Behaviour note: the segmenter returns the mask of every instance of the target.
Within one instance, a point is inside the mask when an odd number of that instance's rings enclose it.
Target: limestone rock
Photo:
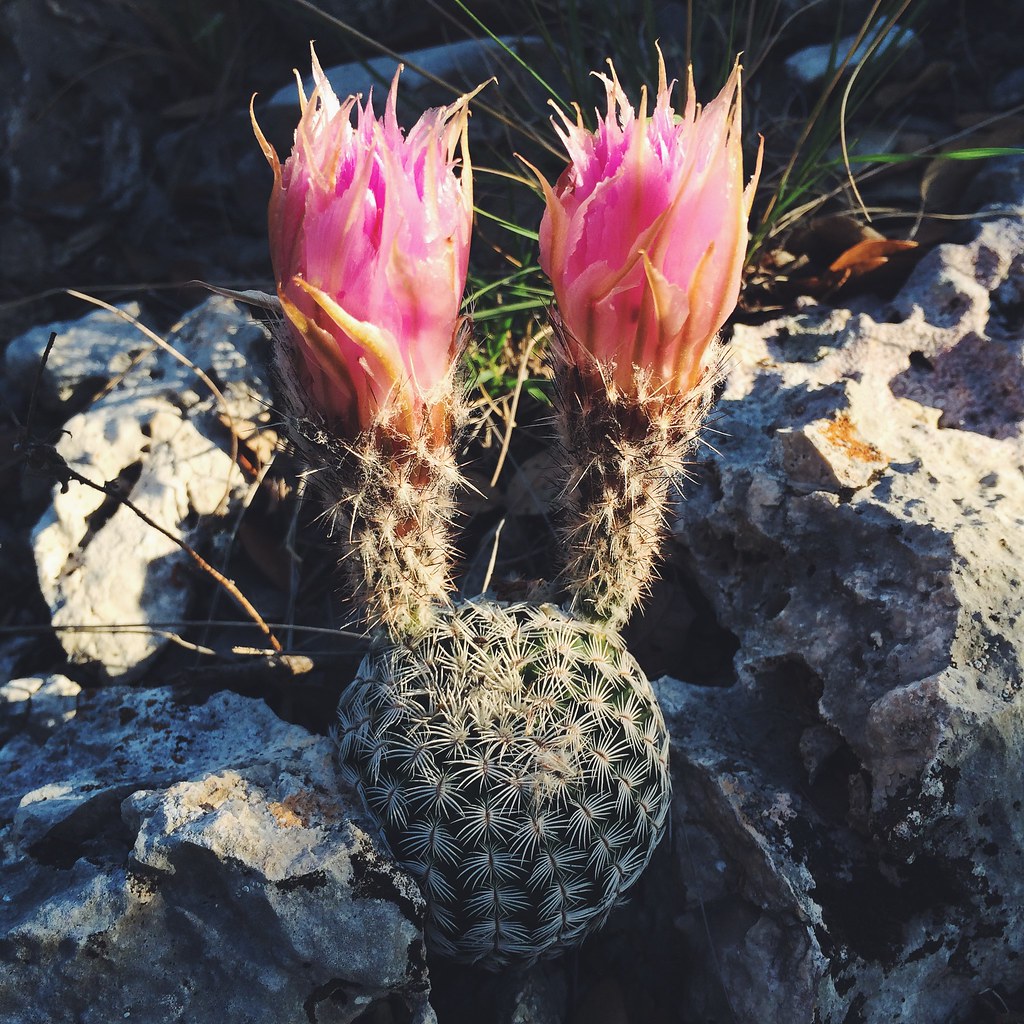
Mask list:
[[[738,644],[733,685],[716,690],[666,680],[659,686],[673,740],[676,782],[675,826],[686,837],[679,863],[689,902],[680,922],[696,948],[705,947],[708,971],[689,996],[741,1021],[943,1024],[962,1017],[985,988],[1019,985],[1019,957],[1024,954],[1024,456],[1023,223],[1010,217],[985,223],[969,246],[943,246],[926,256],[896,299],[855,312],[815,308],[756,327],[737,326],[731,349],[731,370],[715,421],[715,448],[696,468],[676,525],[684,568]]]
[[[893,28],[874,51],[868,51],[881,25],[877,23],[858,47],[856,35],[841,38],[837,43],[827,42],[806,47],[793,54],[784,61],[786,73],[799,85],[809,87],[831,75],[848,54],[852,52],[846,69],[851,70],[866,59],[892,59],[892,54],[887,52],[894,50],[899,54],[898,71],[903,78],[916,73],[923,63],[923,47],[917,35],[908,28]]]
[[[406,110],[415,119],[426,109],[452,103],[453,88],[468,92],[495,76],[500,77],[503,95],[516,98],[517,110],[543,112],[548,95],[523,67],[527,65],[558,89],[564,73],[543,39],[537,36],[509,36],[498,39],[465,39],[404,53],[404,69],[398,95],[399,112]],[[339,99],[356,94],[372,100],[378,115],[382,114],[384,99],[399,62],[391,57],[377,57],[326,68],[325,73]],[[299,110],[295,82],[284,86],[258,110],[261,127],[283,157],[290,149]],[[474,145],[503,137],[504,126],[481,113],[474,119]],[[313,89],[312,77],[306,74],[303,87],[307,96]],[[487,103],[486,92],[480,100]]]
[[[81,686],[60,673],[44,677],[32,677],[13,679],[0,686],[0,726],[12,725],[18,729],[29,728],[44,734],[51,732],[59,725],[75,716]]]
[[[4,352],[4,387],[8,390],[25,390],[35,381],[41,357],[51,332],[57,335],[48,358],[37,395],[39,408],[59,409],[64,403],[85,401],[101,391],[111,379],[130,370],[134,360],[151,345],[131,322],[116,313],[101,309],[76,320],[62,321],[35,327],[11,341]],[[137,303],[129,303],[120,308],[124,313],[137,318],[141,312]]]
[[[231,432],[224,424],[256,419],[263,413],[269,391],[261,378],[263,330],[230,300],[213,297],[185,317],[170,334],[169,343],[193,365],[189,366],[133,330],[129,349],[122,323],[115,327],[110,314],[40,328],[12,344],[7,366],[12,379],[26,380],[19,367],[35,366],[51,329],[59,334],[45,380],[50,396],[80,395],[83,384],[107,386],[96,400],[68,420],[55,448],[69,466],[95,482],[111,484],[175,537],[195,546],[210,535],[210,526],[246,484],[231,456]],[[174,542],[141,520],[132,510],[100,492],[72,481],[66,491],[54,490],[53,504],[35,527],[33,543],[40,586],[61,641],[73,661],[97,661],[111,677],[131,678],[166,641],[148,626],[185,619],[192,592],[190,558]]]
[[[33,758],[41,745],[53,731],[76,714],[81,692],[80,685],[62,675],[55,674],[43,677],[14,678],[0,687],[0,778],[4,778],[19,765]]]
[[[431,1021],[420,927],[424,903],[413,881],[396,870],[354,815],[339,787],[330,741],[279,721],[261,702],[222,692],[199,704],[168,689],[138,690],[113,687],[92,694],[79,715],[8,776],[1,809],[4,894],[0,907],[0,1001],[11,1024],[38,1024],[54,1020],[214,1021],[278,1024],[349,1021],[401,1005],[406,1020]]]

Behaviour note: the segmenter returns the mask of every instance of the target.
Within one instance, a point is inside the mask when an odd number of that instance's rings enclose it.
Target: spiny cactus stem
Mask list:
[[[358,460],[361,473],[348,484],[337,512],[347,525],[344,542],[352,589],[363,606],[370,624],[381,625],[394,637],[416,633],[431,622],[434,606],[450,604],[450,524],[453,513],[453,492],[460,476],[451,447],[446,444],[438,446],[427,433],[415,439],[393,434],[380,426],[355,442],[364,457]]]
[[[347,592],[353,595],[368,625],[382,628],[393,638],[416,634],[430,624],[436,607],[451,605],[451,522],[454,515],[454,494],[463,482],[449,438],[461,415],[461,397],[452,386],[424,413],[422,431],[413,438],[383,418],[350,440],[341,440],[337,432],[317,422],[295,398],[296,388],[283,392],[289,404],[289,435],[310,468],[310,479],[323,505],[330,534],[341,547],[340,563],[348,578]]]
[[[503,605],[480,599],[437,609],[432,626],[396,644],[378,635],[339,705],[335,737],[346,778],[355,786],[402,866],[419,880],[427,900],[426,938],[433,953],[495,969],[515,963],[525,965],[575,945],[601,924],[647,863],[664,829],[671,800],[668,733],[653,690],[618,634],[575,619],[551,605]]]
[[[695,445],[719,372],[709,370],[698,387],[682,396],[652,387],[649,379],[638,369],[631,394],[622,393],[611,383],[614,375],[596,364],[582,367],[566,344],[555,348],[558,425],[565,479],[562,494],[563,532],[567,553],[563,579],[575,615],[620,630],[651,586],[666,532],[673,487],[684,475],[687,458]]]

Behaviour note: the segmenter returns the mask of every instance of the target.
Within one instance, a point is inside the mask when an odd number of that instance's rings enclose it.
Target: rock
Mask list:
[[[10,1024],[38,1024],[54,1020],[214,1021],[276,1024],[354,1021],[403,1007],[402,1020],[432,1021],[420,928],[424,903],[413,881],[398,871],[362,826],[339,788],[330,741],[279,721],[262,702],[219,692],[200,704],[169,689],[142,690],[113,687],[92,693],[78,716],[8,776],[1,806],[5,891],[0,913],[0,1003]]]
[[[81,693],[81,686],[59,673],[44,677],[15,678],[0,687],[0,777],[5,778],[20,765],[34,758],[40,746],[58,726],[75,716]]]
[[[24,396],[29,386],[35,381],[41,359],[51,332],[58,336],[48,358],[36,398],[39,409],[58,410],[67,404],[79,405],[98,393],[114,378],[129,371],[137,358],[152,345],[132,323],[117,314],[101,309],[76,320],[57,322],[33,328],[10,342],[4,353],[5,369],[3,385],[10,398]],[[141,312],[137,302],[120,307],[126,315],[138,318]]]
[[[805,0],[780,0],[779,10],[776,16],[778,24],[777,31],[785,37],[794,34],[806,36],[808,33],[817,32],[819,38],[825,37],[820,34],[822,29],[834,34],[836,30],[838,10],[827,5],[807,4]],[[843,26],[862,25],[865,18],[869,17],[874,7],[871,0],[851,0],[842,7]]]
[[[457,94],[451,90],[470,91],[494,76],[499,78],[503,97],[516,97],[516,107],[527,115],[532,111],[543,117],[547,96],[536,80],[506,51],[510,50],[557,89],[562,81],[562,73],[543,39],[533,36],[469,39],[413,51],[403,55],[404,69],[398,95],[399,117],[409,125],[426,109],[451,103]],[[376,57],[324,69],[332,88],[340,99],[356,94],[368,99],[372,86],[374,107],[380,117],[388,89],[399,62],[391,57]],[[299,112],[295,82],[282,87],[259,111],[259,123],[282,157],[290,150]],[[504,137],[505,126],[478,113],[473,122],[472,135],[474,143]],[[307,97],[314,88],[311,75],[304,76],[303,88]],[[487,102],[486,90],[480,101]]]
[[[417,7],[399,0],[319,0],[316,8],[318,15],[327,19],[338,19],[347,27],[378,40],[387,40],[388,44],[396,48],[408,43],[413,43],[437,32],[439,23],[444,24],[437,11],[427,5]],[[495,11],[495,0],[485,0],[474,7],[474,13],[488,24]]]
[[[73,395],[105,385],[98,399],[68,420],[55,449],[70,467],[98,484],[110,484],[174,537],[166,537],[108,495],[72,481],[65,492],[55,487],[53,502],[34,529],[33,542],[39,584],[61,642],[73,662],[97,662],[109,677],[132,678],[167,641],[153,626],[185,619],[192,592],[192,561],[174,539],[196,546],[210,537],[211,527],[246,484],[233,460],[224,414],[236,424],[263,416],[269,393],[262,377],[264,336],[261,328],[229,300],[216,297],[189,313],[169,335],[169,344],[194,366],[186,365],[135,330],[129,339],[121,327],[106,334],[114,322],[97,314],[77,323],[62,323],[40,328],[12,344],[8,367],[12,380],[25,381],[25,367],[35,365],[51,329],[59,333],[44,384],[51,396]],[[216,380],[219,395],[209,387]]]
[[[852,50],[847,66],[848,72],[867,57],[878,30],[876,26],[858,47],[857,37],[853,35],[842,38],[834,45],[830,42],[806,47],[789,56],[784,63],[785,71],[795,83],[801,86],[811,86],[832,74]],[[870,60],[892,60],[891,49],[899,50],[899,77],[908,77],[920,69],[923,58],[922,44],[914,32],[907,28],[897,27],[892,29],[883,42],[871,52]]]
[[[519,975],[511,975],[505,980],[508,996],[508,1003],[500,1014],[497,1024],[562,1024],[566,1017],[567,987],[564,974],[558,967],[542,962]]]
[[[715,416],[715,448],[695,467],[676,529],[683,569],[737,645],[732,684],[715,689],[664,678],[658,688],[673,739],[678,872],[687,893],[679,924],[698,955],[683,1006],[742,1022],[936,1024],[962,1019],[984,989],[1016,989],[1024,946],[1024,575],[1024,349],[1019,308],[1024,285],[1024,222],[1008,217],[983,224],[970,245],[940,247],[925,257],[896,299],[855,312],[814,308],[755,327],[737,325],[730,353],[730,373]]]
[[[20,72],[4,122],[6,161],[11,200],[17,210],[41,210],[76,221],[97,208],[121,213],[136,199],[146,179],[141,171],[142,125],[132,116],[130,98],[146,91],[145,66],[141,61],[128,73],[123,63],[105,59],[105,47],[115,40],[122,48],[149,43],[141,18],[124,17],[111,20],[104,4],[89,0],[70,6],[19,1],[3,5],[0,24],[9,47],[5,58]],[[71,104],[59,89],[66,83],[75,83],[75,100]]]
[[[45,677],[34,677],[13,679],[0,687],[0,723],[6,726],[9,722],[19,728],[31,727],[34,731],[47,734],[64,722],[69,721],[75,714],[82,687],[59,673]]]
[[[1024,195],[1024,155],[1008,155],[988,159],[973,179],[967,194],[968,208],[991,214],[1001,213],[1007,216],[1019,216],[1019,206],[1015,206],[1017,196]]]
[[[576,1017],[569,1014],[569,987],[566,976],[566,958],[560,958],[553,961],[542,961],[527,968],[512,968],[496,973],[437,959],[431,963],[431,1002],[442,1021],[486,1021],[495,1024],[562,1024],[569,1019],[590,1020],[589,1016]]]
[[[990,103],[995,110],[1009,110],[1020,105],[1024,100],[1024,67],[1018,67],[1003,75],[992,87],[990,91]]]
[[[0,223],[0,274],[5,280],[19,283],[31,279],[33,273],[37,273],[51,254],[44,235],[34,224],[22,218],[12,218],[8,221]]]

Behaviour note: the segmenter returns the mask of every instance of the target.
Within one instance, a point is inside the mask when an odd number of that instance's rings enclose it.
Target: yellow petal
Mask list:
[[[300,278],[293,278],[294,282],[311,297],[329,318],[353,341],[372,357],[383,372],[386,379],[378,382],[397,398],[401,413],[411,436],[415,429],[411,395],[405,368],[392,338],[377,326],[352,316],[340,304],[324,291]],[[335,345],[334,350],[339,361],[343,362],[340,352]]]
[[[279,295],[281,308],[312,351],[325,374],[333,384],[344,392],[350,392],[353,387],[349,370],[335,341],[330,334],[303,313],[283,292]]]
[[[569,217],[550,184],[541,172],[532,164],[520,155],[516,154],[517,158],[534,174],[542,190],[547,211],[551,218],[552,246],[549,256],[551,267],[556,268],[564,267],[566,260],[566,243],[568,235]]]

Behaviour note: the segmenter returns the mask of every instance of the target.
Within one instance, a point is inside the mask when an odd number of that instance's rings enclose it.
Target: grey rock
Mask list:
[[[344,1023],[400,1003],[414,1020],[431,1021],[421,936],[422,899],[413,881],[399,872],[363,828],[339,787],[330,741],[279,721],[263,703],[222,692],[199,704],[167,689],[137,690],[113,687],[92,694],[80,714],[7,778],[0,817],[11,822],[3,831],[3,900],[0,907],[0,1001],[11,1024],[35,1024],[60,1019],[102,1022],[125,1018],[143,1022],[204,1021],[303,1024],[310,1020]]]
[[[974,178],[967,193],[967,208],[975,209],[992,216],[1020,216],[1020,197],[1024,196],[1024,155],[1007,155],[986,160]]]
[[[19,283],[24,280],[31,280],[31,275],[44,265],[51,251],[44,233],[28,220],[13,217],[0,224],[0,273],[6,280]]]
[[[71,468],[97,483],[113,482],[143,512],[177,539],[196,546],[246,485],[231,455],[230,436],[222,417],[238,425],[264,416],[269,391],[262,377],[264,335],[262,329],[231,301],[216,297],[189,313],[171,333],[168,342],[191,366],[134,331],[130,338],[108,318],[88,317],[78,324],[57,324],[38,329],[14,343],[7,367],[11,374],[36,363],[51,329],[59,334],[45,379],[49,393],[57,398],[105,383],[98,399],[69,419],[55,449]],[[149,526],[128,507],[74,481],[65,492],[55,487],[52,504],[32,532],[39,584],[66,652],[76,662],[97,662],[110,677],[132,678],[167,641],[154,627],[184,619],[191,596],[191,559],[173,540]],[[219,381],[219,395],[213,394],[208,381]]]
[[[524,972],[510,975],[504,981],[504,1005],[499,1009],[498,1024],[561,1024],[565,1020],[568,995],[565,975],[559,964],[541,963]]]
[[[676,527],[683,566],[738,644],[733,685],[717,689],[663,679],[658,688],[673,739],[678,870],[687,890],[680,926],[705,958],[685,999],[741,1021],[944,1024],[969,1012],[974,999],[988,987],[1016,988],[1024,945],[1024,473],[1024,351],[1019,310],[1024,287],[1024,222],[1006,216],[983,224],[969,245],[940,247],[925,257],[896,299],[855,312],[814,308],[758,326],[737,325],[731,348],[731,369],[715,421],[715,448],[695,469]]]
[[[31,677],[14,679],[0,686],[0,722],[16,724],[20,728],[30,726],[37,732],[48,733],[64,722],[68,721],[75,715],[81,686],[60,673],[44,677]]]
[[[56,341],[47,359],[36,400],[41,409],[58,410],[66,403],[83,402],[100,392],[111,380],[131,369],[134,360],[151,345],[127,319],[106,310],[98,310],[82,318],[34,327],[9,343],[4,354],[4,387],[11,396],[21,396],[36,379],[41,358],[51,333],[56,334]],[[138,318],[141,310],[136,302],[120,307],[127,315]]]
[[[990,92],[990,101],[995,110],[1008,110],[1021,104],[1024,100],[1024,67],[1018,67],[1001,77],[993,86]]]
[[[143,18],[110,18],[105,3],[85,0],[73,5],[33,3],[29,0],[18,0],[0,6],[0,27],[9,46],[4,58],[19,74],[3,124],[11,200],[19,211],[45,207],[48,212],[76,221],[95,208],[122,212],[135,200],[146,178],[141,169],[142,127],[131,115],[128,94],[145,88],[144,66],[140,63],[129,79],[122,61],[116,69],[103,59],[104,45],[116,39],[120,46],[145,45]],[[61,94],[55,83],[75,82],[74,103]]]
[[[809,3],[805,0],[781,0],[777,17],[781,24],[779,31],[806,34],[814,30],[825,29],[836,32],[837,8],[829,3]],[[871,0],[852,0],[842,8],[843,26],[859,25],[870,14],[872,6]]]
[[[544,40],[535,36],[509,37],[499,39],[468,39],[413,51],[403,55],[404,70],[399,84],[398,103],[400,117],[408,124],[426,109],[451,103],[459,91],[469,91],[496,76],[501,94],[492,86],[480,96],[482,102],[498,106],[510,98],[518,111],[536,111],[539,117],[546,116],[546,93],[508,51],[513,53],[558,89],[563,76]],[[389,57],[378,57],[324,69],[335,95],[342,99],[354,94],[368,99],[372,88],[373,105],[379,117],[399,61]],[[292,83],[281,88],[259,110],[260,125],[282,154],[289,152],[299,113],[296,85]],[[471,125],[474,143],[482,138],[495,139],[505,128],[478,112]],[[312,92],[312,77],[306,74],[302,85],[307,96]]]
[[[337,19],[345,25],[377,40],[386,40],[392,45],[400,45],[406,41],[422,39],[424,35],[436,30],[440,19],[436,10],[427,5],[412,5],[402,0],[318,0],[317,12],[329,19]],[[492,5],[492,0],[484,0],[484,8]],[[479,15],[486,18],[486,12],[474,9]]]
[[[840,39],[834,49],[831,42],[808,46],[791,55],[784,62],[785,71],[796,84],[810,86],[824,79],[838,67],[852,50],[847,70],[851,70],[869,55],[869,49],[880,26],[876,26],[858,47],[857,36],[851,35]],[[870,55],[870,60],[891,59],[893,50],[899,51],[899,71],[901,78],[913,74],[921,65],[923,52],[922,45],[915,33],[906,28],[897,27],[892,29],[886,37]]]

